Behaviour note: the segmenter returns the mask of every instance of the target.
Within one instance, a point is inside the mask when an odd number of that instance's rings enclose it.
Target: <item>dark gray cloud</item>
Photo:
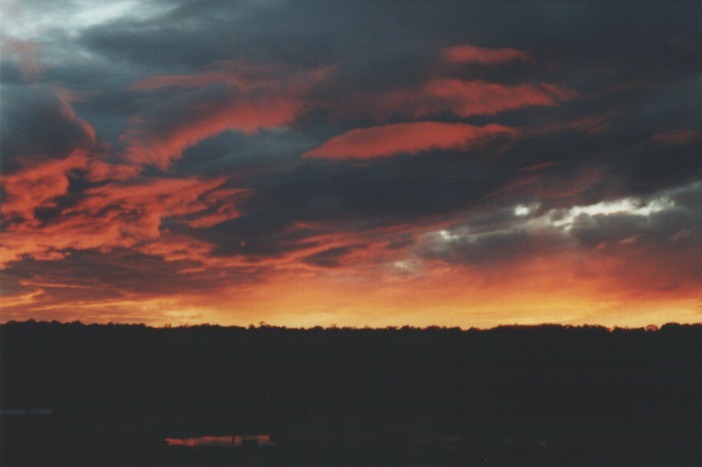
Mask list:
[[[118,248],[107,254],[94,250],[72,251],[63,261],[25,261],[0,272],[3,285],[3,294],[16,295],[41,291],[41,301],[50,304],[54,302],[65,302],[88,303],[92,301],[158,297],[216,291],[229,281],[235,281],[240,284],[256,282],[264,272],[266,268],[253,266],[231,271],[215,280],[208,274],[196,272],[184,274],[179,271],[200,266],[197,262],[185,260],[179,261],[166,261],[161,257]]]
[[[444,239],[440,232],[436,242],[430,240],[430,244],[424,254],[429,257],[438,258],[454,263],[475,264],[501,262],[517,261],[523,256],[532,253],[530,246],[533,235],[525,229],[512,229],[505,231],[499,231],[475,235],[466,233],[452,234],[453,238]]]
[[[90,124],[75,114],[70,104],[68,95],[62,98],[52,89],[40,85],[31,86],[10,85],[2,87],[2,109],[0,113],[2,166],[4,172],[16,168],[17,157],[37,157],[62,158],[79,149],[87,150],[95,145],[95,136]]]
[[[575,254],[616,264],[615,269],[625,276],[636,276],[635,269],[639,267],[651,285],[660,280],[669,286],[685,283],[698,283],[702,276],[702,253],[699,248],[702,237],[702,211],[698,206],[702,187],[698,183],[662,192],[647,200],[631,198],[624,202],[548,210],[541,206],[520,205],[474,216],[471,220],[424,236],[417,250],[424,257],[434,259],[438,258],[451,263],[477,266],[489,264],[518,263],[524,259],[549,258]]]
[[[342,267],[344,258],[350,255],[356,250],[362,249],[366,247],[365,245],[357,244],[355,245],[349,245],[327,249],[317,253],[308,256],[303,259],[303,262],[318,267],[333,268]]]

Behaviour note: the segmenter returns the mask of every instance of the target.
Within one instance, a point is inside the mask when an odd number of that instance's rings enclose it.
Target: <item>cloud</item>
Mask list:
[[[442,51],[442,55],[445,60],[451,63],[457,64],[472,63],[484,65],[496,65],[516,61],[529,62],[533,62],[533,58],[528,53],[512,48],[483,48],[472,45],[457,45],[446,48]]]
[[[11,224],[18,222],[33,226],[39,226],[41,222],[37,215],[39,211],[57,207],[61,198],[69,194],[71,183],[76,181],[82,174],[88,182],[96,183],[111,180],[122,180],[130,178],[136,174],[135,170],[127,166],[108,163],[96,156],[92,156],[83,151],[77,151],[65,159],[53,159],[39,158],[24,160],[26,167],[1,177],[5,198],[0,210],[5,221]]]
[[[207,70],[190,74],[172,74],[149,76],[131,85],[128,89],[138,91],[154,91],[166,88],[177,88],[190,89],[203,87],[218,82],[224,83],[232,87],[248,89],[252,89],[267,83],[287,79],[297,71],[289,67],[278,67],[270,65],[260,65],[232,60],[226,60],[215,63]]]
[[[384,119],[399,116],[414,118],[451,115],[465,118],[476,116],[492,116],[507,112],[536,107],[554,107],[578,97],[579,92],[564,86],[545,82],[511,85],[477,79],[468,80],[450,77],[434,76],[418,86],[410,88],[400,87],[377,94],[365,95],[361,93],[354,95],[353,108],[349,112],[362,112],[377,119]]]
[[[256,283],[259,274],[253,269],[222,269],[216,277],[208,270],[185,273],[181,272],[195,264],[192,260],[172,259],[168,260],[159,255],[138,252],[131,249],[117,248],[108,252],[96,250],[75,251],[60,261],[45,259],[34,259],[30,261],[15,262],[0,272],[3,284],[3,296],[0,300],[4,319],[20,319],[30,309],[37,319],[58,319],[64,321],[104,322],[125,320],[133,322],[160,323],[163,317],[173,313],[173,321],[187,318],[201,321],[205,319],[199,311],[189,310],[186,315],[181,317],[179,307],[192,298],[221,293],[222,284],[231,280],[241,284]],[[13,283],[13,294],[9,295],[7,287]]]
[[[38,47],[36,43],[31,41],[14,40],[10,39],[5,41],[3,49],[9,61],[14,63],[19,71],[23,81],[33,83],[39,80],[42,69],[42,65],[37,55]]]
[[[67,173],[72,169],[84,167],[86,162],[85,156],[79,154],[65,159],[46,162],[16,173],[3,176],[2,180],[5,193],[5,199],[1,208],[4,220],[8,222],[20,220],[37,223],[38,221],[35,215],[35,210],[55,206],[57,198],[67,193],[69,186],[69,179]]]
[[[702,237],[702,216],[692,207],[699,192],[699,183],[685,188],[666,191],[651,199],[624,199],[568,208],[544,209],[540,206],[528,207],[518,206],[475,217],[466,223],[435,231],[422,236],[416,251],[424,258],[472,268],[501,271],[550,263],[569,264],[563,274],[570,274],[579,281],[591,282],[603,291],[633,298],[654,297],[661,292],[688,294],[698,290],[702,280],[702,257],[696,245]]]
[[[327,249],[313,254],[306,257],[302,260],[305,263],[318,267],[333,268],[337,268],[342,266],[343,260],[353,253],[356,250],[366,248],[366,246],[361,244],[357,244],[355,245],[348,245]]]
[[[109,225],[119,233],[118,238],[134,243],[144,239],[157,238],[160,234],[161,223],[164,218],[175,218],[190,226],[202,226],[215,225],[220,219],[229,220],[240,215],[231,202],[245,190],[229,189],[217,191],[227,179],[203,179],[194,177],[184,179],[137,179],[119,183],[114,183],[86,190],[84,201],[62,213],[65,219],[71,219],[75,215],[89,219],[101,219],[104,224]]]
[[[1,264],[26,258],[53,260],[63,259],[73,251],[95,249],[106,252],[116,248],[139,248],[146,243],[157,241],[163,233],[163,223],[167,219],[195,229],[210,227],[239,216],[238,200],[247,190],[225,187],[226,178],[204,179],[198,177],[182,178],[160,178],[136,177],[135,173],[121,166],[93,160],[84,154],[78,154],[66,159],[45,161],[20,172],[2,177],[7,200],[2,207],[3,217],[9,221],[9,227],[0,235],[3,245],[0,249]],[[71,196],[70,185],[81,182],[81,176],[88,185],[66,202],[62,200]],[[45,219],[38,215],[39,211],[53,208],[58,212]]]
[[[653,135],[652,140],[657,143],[669,145],[681,145],[702,142],[702,130],[684,129],[662,133],[657,133]]]
[[[277,316],[289,323],[325,324],[344,313],[348,323],[428,322],[436,317],[464,325],[548,319],[602,318],[602,307],[625,309],[628,321],[611,311],[608,324],[632,323],[646,308],[659,317],[680,316],[689,296],[699,297],[699,184],[702,174],[699,139],[702,56],[697,7],[683,1],[668,9],[617,1],[585,6],[575,2],[442,2],[442,7],[420,0],[334,3],[316,0],[223,2],[216,0],[133,1],[97,2],[23,0],[1,33],[11,53],[2,59],[2,260],[14,316],[165,321],[175,315],[230,323],[246,315],[253,322]],[[500,157],[471,157],[489,151]]]
[[[566,247],[566,243],[559,231],[544,226],[540,228],[531,228],[527,226],[510,226],[506,228],[492,231],[472,232],[470,227],[460,227],[431,234],[426,238],[421,250],[423,256],[434,259],[439,258],[450,263],[493,266],[502,263],[515,264],[537,255],[547,254],[556,255]]]
[[[487,125],[482,127],[460,123],[414,122],[389,125],[353,130],[329,140],[318,147],[306,152],[303,157],[323,158],[339,160],[348,159],[369,159],[392,156],[398,154],[413,154],[430,150],[466,150],[503,137],[515,137],[519,134],[518,130],[494,124]]]
[[[268,77],[257,75],[262,71],[256,69],[253,77],[246,77],[233,71],[229,74],[219,68],[217,71],[188,76],[156,76],[135,84],[134,88],[140,90],[155,90],[163,88],[182,87],[187,89],[171,93],[156,106],[133,118],[120,140],[126,147],[124,156],[130,163],[138,165],[153,165],[161,169],[167,169],[174,160],[179,158],[184,150],[203,140],[230,130],[251,134],[263,129],[273,129],[291,124],[305,111],[304,95],[327,74],[327,70],[315,70],[298,74]]]
[[[420,100],[414,104],[409,98],[409,107],[414,107],[414,114],[423,114],[439,112],[446,109],[460,116],[465,117],[476,115],[493,115],[506,111],[535,106],[555,106],[562,102],[576,98],[579,94],[571,89],[549,83],[531,84],[522,84],[514,86],[509,86],[496,83],[490,83],[480,80],[468,81],[446,78],[437,78],[426,84],[421,91]]]
[[[88,150],[96,145],[96,132],[89,123],[77,115],[72,105],[73,96],[66,90],[37,85],[20,86],[19,85],[3,86],[2,94],[3,100],[1,120],[2,142],[0,148],[2,152],[2,164],[4,171],[13,170],[17,167],[18,159],[39,156],[55,158],[64,158],[78,150]]]

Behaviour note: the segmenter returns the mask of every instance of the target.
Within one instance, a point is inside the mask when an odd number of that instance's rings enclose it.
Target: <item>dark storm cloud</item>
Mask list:
[[[36,260],[13,264],[10,268],[1,271],[3,286],[3,294],[16,295],[39,290],[42,294],[42,300],[49,304],[53,301],[69,301],[86,302],[122,298],[178,295],[193,292],[214,291],[222,285],[223,275],[218,282],[207,274],[197,273],[184,274],[179,271],[185,268],[197,266],[197,263],[185,260],[181,261],[165,261],[162,257],[138,253],[129,250],[119,249],[107,254],[92,250],[74,251],[61,262]],[[226,277],[241,283],[255,282],[264,269],[251,267],[235,271],[229,271]],[[160,280],[152,280],[156,276]]]
[[[173,172],[186,174],[195,172],[210,176],[217,176],[223,173],[230,173],[246,179],[248,183],[256,183],[255,180],[271,177],[275,173],[288,173],[298,165],[299,155],[314,146],[315,142],[310,136],[293,130],[269,131],[264,130],[252,135],[234,132],[226,132],[203,141],[195,146],[184,150],[182,158],[174,162],[172,168]]]
[[[522,171],[522,180],[530,179],[519,191],[519,196],[538,195],[555,204],[576,202],[585,204],[632,195],[649,196],[659,191],[687,184],[702,177],[702,160],[697,156],[702,149],[702,140],[696,136],[702,123],[700,78],[671,82],[659,87],[625,91],[621,94],[586,99],[553,109],[536,112],[532,111],[506,119],[512,125],[524,124],[523,118],[533,118],[537,125],[527,132],[527,136],[515,142],[511,150],[501,155],[501,164]],[[543,168],[532,172],[522,170],[533,166]]]
[[[664,65],[685,65],[696,52],[693,40],[701,35],[695,18],[699,18],[700,6],[697,2],[669,2],[665,8],[657,2],[639,2],[629,1],[588,3],[559,1],[478,3],[458,1],[406,1],[400,9],[394,1],[311,1],[253,1],[237,2],[201,1],[167,2],[170,12],[144,21],[123,21],[89,31],[81,37],[85,43],[101,52],[128,58],[139,63],[199,66],[235,56],[271,61],[311,62],[315,65],[336,61],[341,57],[368,56],[367,64],[384,55],[402,61],[403,51],[426,53],[427,47],[453,42],[466,42],[495,47],[506,46],[533,49],[583,63],[598,59],[625,58],[621,66],[650,71],[655,65],[650,58],[664,59]]]
[[[303,262],[314,266],[328,268],[334,268],[341,267],[345,258],[352,254],[356,250],[365,248],[365,245],[346,245],[346,246],[331,248],[308,256],[303,259]]]
[[[254,210],[270,206],[285,212],[296,212],[296,217],[303,220],[344,219],[354,222],[365,221],[377,225],[448,213],[458,209],[468,208],[504,181],[503,174],[492,172],[478,159],[467,158],[463,154],[449,153],[439,157],[405,157],[380,161],[367,165],[339,165],[332,163],[313,163],[302,166],[294,171],[263,182],[261,197],[252,199],[248,208]]]
[[[81,43],[97,52],[142,66],[148,66],[163,70],[184,70],[200,68],[216,61],[234,58],[243,58],[253,61],[271,61],[280,62],[284,57],[295,63],[303,62],[306,53],[319,54],[318,25],[306,22],[306,18],[314,18],[313,13],[300,10],[286,3],[249,1],[235,2],[204,1],[200,2],[166,2],[166,13],[144,20],[123,20],[114,22],[109,28],[97,27],[82,34]],[[306,29],[301,22],[306,23]]]
[[[462,154],[445,153],[438,160],[434,157],[421,158],[409,157],[381,161],[368,165],[340,165],[324,161],[306,163],[292,170],[259,172],[244,181],[253,194],[241,204],[242,217],[191,233],[195,237],[216,245],[215,253],[226,255],[246,255],[252,258],[278,257],[290,252],[305,250],[317,246],[318,242],[305,239],[335,232],[360,233],[388,227],[399,223],[430,222],[454,217],[456,212],[473,208],[505,180],[506,175],[491,170],[484,160],[467,158]],[[310,228],[294,228],[297,223],[310,223]],[[408,246],[413,240],[409,236],[404,242]]]
[[[21,73],[17,65],[9,60],[2,60],[0,64],[0,80],[5,86],[21,84],[23,80]]]
[[[628,213],[624,212],[605,215],[590,215],[582,214],[575,218],[571,233],[581,246],[588,248],[593,248],[606,243],[612,244],[632,242],[641,242],[659,246],[664,249],[666,245],[672,248],[687,243],[692,239],[702,240],[702,213],[699,209],[674,204],[662,210],[646,215]],[[683,190],[687,195],[694,194],[699,195],[699,186],[696,190]]]
[[[519,262],[526,259],[558,257],[563,254],[585,254],[616,264],[615,270],[630,271],[640,266],[649,279],[668,277],[667,284],[687,282],[698,283],[702,278],[702,253],[699,248],[702,237],[702,212],[699,208],[702,190],[699,182],[685,187],[661,192],[649,199],[632,199],[618,207],[604,205],[587,212],[582,208],[559,208],[549,211],[540,206],[524,207],[523,215],[517,215],[516,210],[504,209],[475,216],[468,222],[425,236],[419,246],[418,251],[422,256],[433,259],[438,258],[454,264],[481,265]],[[661,270],[655,271],[657,263]]]
[[[702,213],[702,181],[689,187],[679,190],[673,195],[673,200],[679,205],[691,210]]]
[[[315,70],[299,72],[261,67],[234,62],[224,62],[212,69],[199,74],[171,75],[161,75],[135,83],[132,88],[137,92],[173,88],[172,92],[163,96],[159,104],[135,116],[121,138],[126,146],[125,157],[133,163],[155,165],[162,169],[167,169],[173,161],[180,158],[183,150],[207,139],[227,131],[254,134],[262,130],[270,130],[290,125],[304,110],[306,92],[327,74],[325,70]]]
[[[445,261],[455,263],[476,264],[519,260],[522,256],[531,253],[530,242],[533,236],[528,231],[521,229],[513,229],[506,231],[500,231],[487,233],[475,236],[469,235],[459,235],[454,238],[446,240],[440,238],[437,243],[429,245],[425,255],[432,258],[439,258]]]
[[[21,157],[29,157],[40,156],[54,158],[64,158],[79,149],[89,149],[95,144],[95,135],[91,126],[84,120],[77,116],[68,101],[68,95],[62,97],[54,90],[39,85],[33,86],[9,85],[2,88],[1,134],[2,172],[16,168],[16,158]]]
[[[653,3],[613,2],[583,5],[576,2],[503,2],[493,5],[458,2],[412,2],[399,10],[395,2],[335,2],[332,9],[328,2],[310,1],[288,2],[239,2],[235,4],[214,1],[169,3],[169,12],[143,20],[121,20],[83,32],[80,43],[99,53],[131,61],[143,70],[189,72],[220,60],[243,59],[259,63],[294,64],[306,66],[337,65],[332,80],[320,84],[316,97],[337,109],[358,106],[357,95],[375,95],[401,86],[405,88],[427,81],[442,47],[469,42],[488,47],[518,47],[533,54],[536,64],[523,64],[519,71],[494,76],[506,83],[521,77],[563,83],[588,94],[634,80],[649,82],[653,88],[628,93],[628,101],[622,101],[616,93],[589,105],[591,110],[603,113],[614,105],[650,106],[651,122],[676,108],[663,96],[659,105],[654,102],[660,83],[675,83],[700,70],[700,32],[694,19],[700,5],[684,1],[665,8]],[[565,165],[605,165],[602,152],[609,143],[622,146],[651,135],[636,122],[625,120],[623,125],[600,137],[602,148],[587,135],[576,141],[572,133],[544,137],[542,146],[516,148],[510,154],[515,162],[569,161]],[[295,123],[307,134],[332,136],[340,130],[329,131],[314,113]],[[569,115],[576,121],[588,107],[571,104],[544,114],[547,122]],[[518,125],[535,120],[531,110],[505,120]],[[485,70],[466,69],[455,76],[489,78]],[[625,178],[630,170],[615,161],[613,170]],[[365,122],[361,119],[344,123],[347,130]],[[594,102],[587,94],[585,102]]]

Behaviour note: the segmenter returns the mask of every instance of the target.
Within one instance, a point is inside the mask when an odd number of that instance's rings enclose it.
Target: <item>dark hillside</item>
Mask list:
[[[198,327],[157,329],[136,325],[93,325],[25,322],[1,326],[2,464],[47,463],[86,464],[176,462],[196,464],[211,455],[231,464],[242,456],[241,452],[166,447],[164,439],[222,435],[270,434],[278,449],[251,453],[243,462],[288,464],[297,461],[459,462],[498,461],[562,462],[587,461],[683,463],[702,460],[702,326],[667,325],[658,330],[544,326],[461,331],[457,329],[311,329]],[[52,414],[18,415],[12,410],[50,409]]]

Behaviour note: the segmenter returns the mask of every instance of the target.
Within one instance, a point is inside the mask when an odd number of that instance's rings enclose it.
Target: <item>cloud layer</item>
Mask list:
[[[6,4],[3,25],[1,140],[2,223],[0,257],[2,319],[174,322],[385,325],[392,324],[483,326],[550,321],[626,325],[699,320],[702,284],[702,158],[702,33],[696,20],[702,12],[699,2],[669,2],[663,6],[631,1],[588,5],[567,1],[473,3],[449,0],[440,7],[424,1],[324,2],[319,0],[222,2],[209,0],[82,2],[28,0]]]
[[[355,129],[333,138],[314,149],[306,152],[303,156],[333,159],[369,159],[381,157],[387,157],[398,154],[414,154],[430,150],[465,150],[502,137],[516,136],[519,131],[493,124],[480,127],[460,123],[414,122],[359,129]]]

